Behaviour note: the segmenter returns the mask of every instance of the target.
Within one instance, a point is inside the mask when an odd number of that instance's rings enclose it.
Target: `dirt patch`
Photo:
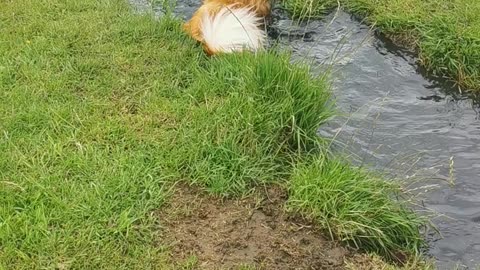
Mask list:
[[[262,195],[257,195],[241,200],[221,200],[206,195],[194,188],[188,187],[180,187],[171,199],[170,204],[159,213],[161,218],[163,243],[171,243],[171,259],[174,263],[193,261],[190,269],[344,269],[344,258],[350,256],[350,252],[336,243],[327,240],[309,224],[301,220],[289,218],[282,209],[287,195],[278,188],[270,188]]]

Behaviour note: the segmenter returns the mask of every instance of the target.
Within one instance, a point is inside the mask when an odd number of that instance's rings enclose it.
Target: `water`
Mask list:
[[[440,269],[451,269],[457,262],[472,269],[480,263],[480,169],[480,105],[440,81],[427,78],[415,64],[416,59],[413,55],[376,36],[368,27],[342,11],[334,12],[322,20],[314,20],[297,26],[280,9],[274,9],[269,34],[276,42],[292,51],[294,59],[306,60],[312,63],[314,70],[321,71],[330,65],[334,72],[334,93],[339,111],[343,116],[333,120],[320,131],[324,136],[335,137],[339,145],[352,155],[352,159],[358,162],[367,163],[379,170],[386,170],[404,178],[423,179],[417,186],[429,184],[436,184],[435,188],[426,192],[425,207],[445,216],[433,219],[443,237],[430,237],[429,253],[435,257]],[[183,19],[188,19],[199,5],[199,1],[186,0],[178,2],[174,12]],[[149,7],[144,0],[129,0],[133,5],[144,9]],[[161,9],[155,8],[157,14],[161,15]]]
[[[366,25],[361,24],[346,13],[339,12],[319,21],[314,21],[294,27],[294,36],[288,34],[292,22],[282,14],[274,14],[274,25],[281,44],[288,45],[292,50],[295,58],[302,58],[313,62],[314,67],[333,62],[335,83],[334,90],[338,108],[346,116],[338,118],[321,130],[323,134],[331,137],[340,132],[336,139],[347,145],[346,150],[357,154],[356,160],[370,164],[379,169],[393,171],[403,177],[426,176],[438,178],[428,182],[439,185],[436,189],[428,192],[424,203],[426,207],[448,217],[434,219],[442,235],[442,239],[432,238],[429,252],[437,258],[440,268],[451,269],[452,264],[459,262],[470,267],[480,263],[480,197],[478,193],[480,189],[480,106],[468,98],[460,96],[455,97],[455,91],[441,82],[425,78],[415,64],[415,58],[409,53],[374,35]],[[450,164],[452,156],[454,172],[452,177]],[[456,182],[452,188],[447,182],[452,180]],[[301,29],[309,35],[303,36]]]

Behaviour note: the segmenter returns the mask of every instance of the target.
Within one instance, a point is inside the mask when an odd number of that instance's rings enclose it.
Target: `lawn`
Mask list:
[[[457,83],[465,91],[480,92],[480,15],[480,1],[474,0],[342,0],[338,2],[333,0],[285,0],[285,4],[290,11],[298,17],[318,17],[339,4],[349,11],[366,19],[367,22],[374,25],[384,33],[398,43],[417,50],[420,60],[420,64],[433,74],[449,78]]]
[[[306,65],[290,63],[289,54],[271,51],[255,55],[248,53],[207,58],[199,45],[181,32],[181,21],[166,17],[158,21],[150,15],[137,15],[123,0],[41,0],[2,0],[0,14],[0,209],[0,268],[9,269],[132,269],[169,268],[168,248],[159,235],[159,218],[154,214],[170,197],[178,180],[194,185],[217,196],[232,197],[250,195],[258,186],[278,183],[290,192],[287,208],[314,221],[332,237],[391,259],[398,251],[415,255],[424,243],[418,228],[424,221],[397,199],[400,186],[387,182],[365,170],[353,167],[328,151],[326,140],[318,137],[315,131],[334,113],[327,76],[312,77]]]

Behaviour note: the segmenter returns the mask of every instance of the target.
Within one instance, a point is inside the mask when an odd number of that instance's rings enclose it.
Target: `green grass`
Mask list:
[[[455,81],[464,89],[478,92],[480,88],[480,15],[480,1],[474,0],[340,0],[341,5],[351,12],[366,18],[368,23],[373,24],[395,41],[418,50],[421,65],[435,75],[447,77]],[[328,0],[313,1],[313,9],[311,0],[285,0],[287,6],[290,11],[300,17],[308,17],[304,14],[320,14],[315,13],[319,6],[333,7],[337,5],[336,1]]]
[[[109,266],[147,268],[164,260],[162,248],[155,241],[155,218],[150,212],[160,207],[168,193],[166,183],[172,181],[175,172],[166,168],[164,146],[169,138],[169,129],[178,108],[161,94],[178,89],[180,75],[189,76],[197,66],[201,55],[195,45],[178,33],[178,24],[167,21],[156,23],[151,18],[131,15],[127,6],[119,1],[2,1],[0,13],[1,22],[0,65],[0,152],[0,264],[6,269],[69,267],[84,269],[97,269]],[[177,75],[172,81],[172,73]]]
[[[197,44],[182,33],[180,21],[167,18],[157,21],[151,16],[135,15],[123,0],[46,0],[38,1],[20,0],[10,1],[2,0],[0,14],[0,152],[0,268],[11,269],[69,268],[73,269],[170,268],[168,252],[157,233],[161,230],[155,213],[167,199],[175,182],[184,181],[201,186],[215,194],[233,196],[248,193],[258,185],[266,183],[288,183],[293,173],[291,203],[304,189],[297,168],[313,155],[320,155],[325,144],[315,131],[332,113],[328,83],[325,77],[312,77],[307,66],[291,64],[288,54],[269,52],[253,55],[248,53],[207,58]],[[400,211],[395,199],[383,199],[398,217],[379,221],[368,226],[382,225],[383,234],[369,240],[367,247],[385,242],[396,242],[386,246],[415,250],[419,235],[409,231],[420,222],[405,210]],[[317,201],[311,201],[309,207],[297,207],[304,213],[315,213]],[[397,223],[406,223],[405,231],[385,230]],[[365,189],[371,183],[368,176],[355,179],[366,183],[357,185]],[[329,171],[332,177],[340,172],[329,166],[317,168]],[[370,187],[373,193],[382,185]],[[357,170],[346,166],[353,175]],[[309,176],[305,181],[315,181]]]
[[[290,16],[294,19],[302,20],[309,19],[317,19],[321,18],[329,12],[330,12],[335,5],[337,5],[337,2],[332,0],[282,0],[281,2],[283,7],[289,12]]]
[[[178,142],[172,152],[177,159],[184,177],[195,183],[204,185],[211,191],[225,196],[242,193],[261,183],[270,183],[285,179],[290,171],[290,164],[295,155],[299,155],[317,147],[321,142],[316,135],[317,128],[331,113],[328,103],[329,92],[324,78],[312,78],[307,67],[289,65],[289,56],[272,53],[255,55],[249,54],[237,54],[212,59],[204,73],[184,94],[189,98],[189,117],[180,123]]]
[[[301,213],[320,224],[333,237],[348,242],[352,245],[361,249],[383,255],[387,258],[395,260],[399,259],[399,254],[414,252],[419,253],[424,241],[417,231],[423,223],[414,212],[401,203],[392,199],[402,195],[401,188],[397,184],[385,181],[360,168],[354,168],[334,158],[330,158],[326,155],[318,155],[312,159],[297,165],[290,183],[288,205],[290,209]]]

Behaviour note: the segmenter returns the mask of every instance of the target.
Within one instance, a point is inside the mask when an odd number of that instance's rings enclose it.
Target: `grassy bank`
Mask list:
[[[373,24],[395,41],[403,45],[417,49],[419,54],[421,65],[434,74],[441,76],[445,76],[454,80],[464,89],[476,92],[480,91],[480,16],[480,2],[475,0],[433,0],[429,1],[417,0],[340,0],[341,5],[353,13],[366,18],[368,23]],[[285,0],[286,5],[289,10],[298,17],[318,16],[323,12],[337,5],[337,1],[327,0],[314,1],[310,0]]]
[[[320,155],[297,166],[292,177],[288,206],[293,208],[316,221],[333,236],[349,243],[356,247],[383,255],[388,258],[396,260],[405,256],[402,251],[416,250],[421,245],[423,240],[418,237],[418,229],[422,224],[413,213],[391,199],[395,196],[401,196],[400,190],[393,184],[380,179],[369,173],[358,168],[352,168],[335,159]],[[418,222],[413,226],[412,222]]]
[[[154,213],[168,198],[177,181],[193,183],[223,197],[245,194],[262,183],[280,183],[289,187],[291,209],[315,220],[335,237],[390,257],[398,252],[414,253],[423,245],[418,230],[419,218],[393,198],[399,187],[385,184],[371,175],[333,159],[323,149],[324,141],[316,136],[316,130],[331,114],[328,84],[323,77],[311,77],[307,66],[291,65],[288,55],[269,52],[257,55],[241,54],[206,59],[200,47],[182,33],[179,21],[166,18],[156,22],[152,17],[134,15],[122,0],[44,1],[15,0],[2,2],[0,13],[0,135],[0,268],[12,269],[41,268],[77,269],[130,268],[169,268],[167,244],[158,235],[161,225]]]

